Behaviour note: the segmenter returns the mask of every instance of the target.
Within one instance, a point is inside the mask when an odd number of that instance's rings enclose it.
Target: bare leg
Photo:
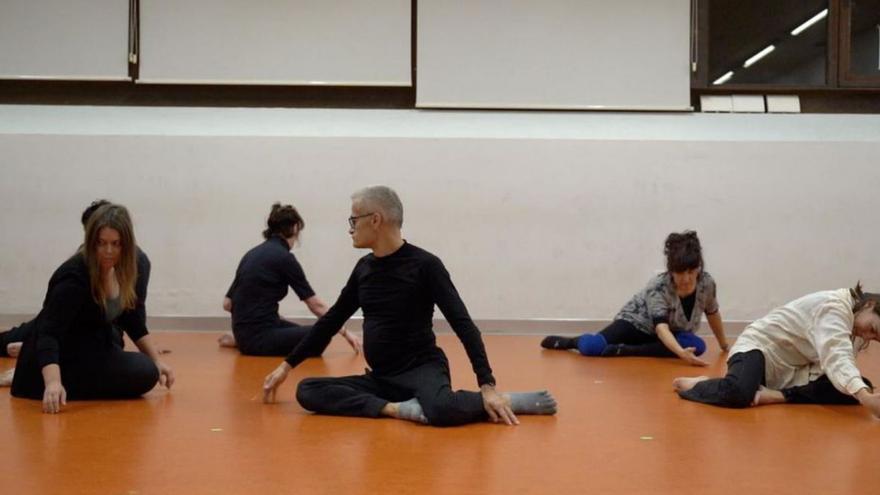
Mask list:
[[[19,354],[22,347],[22,342],[14,342],[7,344],[7,353],[9,357],[17,357]]]
[[[687,391],[691,389],[698,383],[709,379],[709,376],[698,376],[696,377],[680,377],[673,380],[673,387],[676,392],[683,392]]]
[[[0,373],[0,387],[7,387],[11,386],[13,380],[14,374],[15,369],[13,368]]]
[[[777,404],[786,402],[786,399],[781,391],[770,389],[761,385],[755,395],[752,405],[756,406],[761,405]]]
[[[399,403],[388,402],[385,406],[381,409],[380,414],[382,416],[394,418],[398,418],[399,407]]]
[[[223,334],[219,337],[217,341],[219,346],[224,347],[236,348],[237,344],[234,335],[230,332],[228,332]]]

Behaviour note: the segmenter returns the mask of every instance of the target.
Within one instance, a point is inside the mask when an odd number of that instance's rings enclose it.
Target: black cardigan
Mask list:
[[[87,265],[82,255],[78,253],[67,260],[55,271],[50,279],[42,309],[36,318],[34,332],[25,339],[17,364],[14,388],[18,385],[24,387],[43,386],[41,369],[50,364],[59,364],[63,370],[66,365],[76,365],[97,357],[113,348],[122,346],[122,336],[117,328],[124,330],[134,342],[148,333],[146,326],[145,301],[151,263],[144,253],[138,250],[137,262],[138,276],[135,287],[137,299],[136,308],[123,311],[113,322],[107,322],[102,308],[94,300],[92,296]]]

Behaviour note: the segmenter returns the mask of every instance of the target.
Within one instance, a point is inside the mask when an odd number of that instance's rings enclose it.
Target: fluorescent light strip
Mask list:
[[[775,50],[775,45],[770,45],[765,48],[747,60],[746,61],[743,66],[745,68],[749,67],[770,53]]]
[[[726,82],[734,75],[734,71],[728,71],[727,73],[717,79],[713,82],[713,85],[720,85]]]
[[[823,10],[790,32],[792,36],[796,36],[811,26],[827,16],[828,12],[828,9]]]

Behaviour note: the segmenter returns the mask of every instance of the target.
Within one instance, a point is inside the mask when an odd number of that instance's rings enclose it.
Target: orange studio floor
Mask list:
[[[212,333],[157,332],[154,337],[178,376],[173,390],[155,389],[139,401],[70,402],[61,415],[42,415],[39,402],[10,398],[8,387],[0,392],[0,488],[3,494],[59,493],[144,494],[326,493],[331,494],[415,493],[420,494],[683,494],[874,494],[880,487],[880,423],[861,407],[784,405],[735,410],[716,408],[680,400],[670,387],[674,376],[723,373],[724,365],[715,347],[707,353],[714,366],[704,371],[675,360],[638,358],[588,359],[573,353],[541,350],[539,336],[484,336],[500,390],[550,389],[559,402],[559,413],[552,417],[521,417],[521,426],[509,427],[489,423],[442,429],[402,421],[314,416],[300,408],[293,398],[294,385],[303,377],[362,373],[365,363],[341,341],[334,342],[322,359],[308,359],[282,386],[277,404],[261,404],[261,379],[280,362],[280,358],[241,357],[235,350],[218,348]],[[462,347],[452,335],[441,335],[438,340],[451,358],[455,388],[477,387]],[[873,347],[859,358],[864,375],[880,383],[880,351]],[[12,359],[0,359],[0,370],[15,365]]]

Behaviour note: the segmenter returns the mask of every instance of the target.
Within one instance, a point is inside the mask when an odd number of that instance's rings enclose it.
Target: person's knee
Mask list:
[[[577,344],[579,353],[585,356],[600,356],[607,346],[607,342],[604,336],[600,334],[584,334],[578,338]]]
[[[240,340],[236,339],[237,345],[240,354],[248,356],[264,356],[266,355],[259,346],[255,345],[251,341]]]
[[[154,388],[159,381],[160,375],[158,368],[154,362],[146,355],[138,353],[134,354],[136,362],[131,376],[129,382],[132,386],[132,396],[138,396],[145,394]]]
[[[706,350],[706,342],[700,337],[691,332],[677,332],[674,336],[677,341],[682,348],[692,347],[695,349],[694,353],[698,356],[702,355]]]
[[[454,426],[462,424],[460,408],[455,403],[452,392],[441,394],[431,400],[419,399],[424,414],[427,419],[429,424],[433,426]]]
[[[320,390],[322,387],[322,380],[317,378],[305,378],[297,384],[296,395],[296,399],[300,406],[309,411],[317,411],[320,403],[319,397],[321,393]]]

